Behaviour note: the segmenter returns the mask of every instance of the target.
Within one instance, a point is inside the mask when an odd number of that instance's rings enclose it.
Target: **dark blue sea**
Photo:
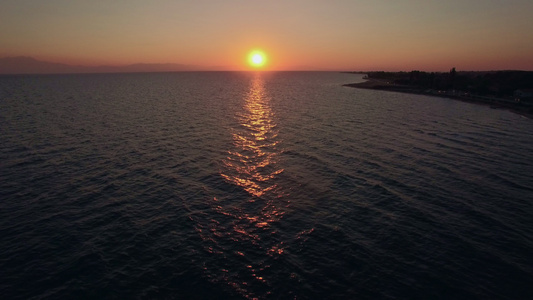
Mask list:
[[[342,87],[347,83],[362,81],[362,75],[322,72],[194,72],[176,73],[0,76],[0,298],[7,299],[533,299],[533,120],[512,112],[443,98]]]

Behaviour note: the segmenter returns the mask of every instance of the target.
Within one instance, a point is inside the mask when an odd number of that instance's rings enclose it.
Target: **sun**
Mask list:
[[[262,64],[263,60],[263,56],[259,54],[254,54],[252,57],[252,62],[254,65],[258,65]]]
[[[261,51],[255,50],[257,51],[252,51],[249,55],[249,63],[252,67],[259,68],[264,66],[266,62],[266,58],[265,54]]]

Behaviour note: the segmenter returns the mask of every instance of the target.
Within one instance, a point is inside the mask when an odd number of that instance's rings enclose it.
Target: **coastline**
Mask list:
[[[393,84],[385,80],[373,79],[368,78],[364,82],[345,84],[343,86],[354,88],[378,90],[382,91],[397,92],[411,94],[431,96],[451,99],[487,106],[496,109],[505,109],[530,119],[533,119],[533,107],[522,106],[504,99],[460,95],[446,92],[430,90],[426,90],[413,86]]]

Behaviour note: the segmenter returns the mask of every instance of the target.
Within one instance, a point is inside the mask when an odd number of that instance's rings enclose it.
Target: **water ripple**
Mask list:
[[[0,214],[0,293],[7,299],[49,298],[234,299],[334,298],[381,299],[531,299],[533,237],[532,208],[533,123],[512,113],[442,98],[345,88],[340,85],[354,80],[352,74],[281,72],[250,73],[230,72],[158,74],[119,74],[0,77]]]

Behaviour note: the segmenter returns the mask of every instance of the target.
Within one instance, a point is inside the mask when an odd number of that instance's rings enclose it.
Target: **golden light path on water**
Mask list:
[[[233,133],[235,150],[227,152],[229,155],[224,163],[228,170],[234,171],[228,174],[222,173],[221,175],[227,180],[243,188],[252,196],[259,197],[276,187],[270,180],[283,171],[283,169],[279,169],[275,170],[276,157],[279,153],[276,151],[277,139],[276,125],[272,119],[272,113],[269,104],[269,100],[265,94],[263,80],[258,76],[253,79],[251,89],[247,98],[244,104],[244,113],[238,114],[238,119],[243,129]]]
[[[242,107],[235,115],[238,125],[232,128],[233,143],[221,163],[220,176],[236,190],[229,194],[233,196],[214,197],[211,207],[216,213],[209,223],[196,229],[204,241],[206,249],[213,257],[212,265],[204,267],[207,276],[215,282],[227,284],[238,293],[247,298],[256,298],[258,286],[270,290],[268,277],[273,273],[269,269],[273,261],[283,254],[286,245],[273,225],[281,219],[288,204],[287,196],[275,182],[276,178],[284,171],[278,164],[280,149],[276,122],[270,104],[270,99],[265,88],[265,81],[260,72],[251,78],[249,91],[242,102]]]

